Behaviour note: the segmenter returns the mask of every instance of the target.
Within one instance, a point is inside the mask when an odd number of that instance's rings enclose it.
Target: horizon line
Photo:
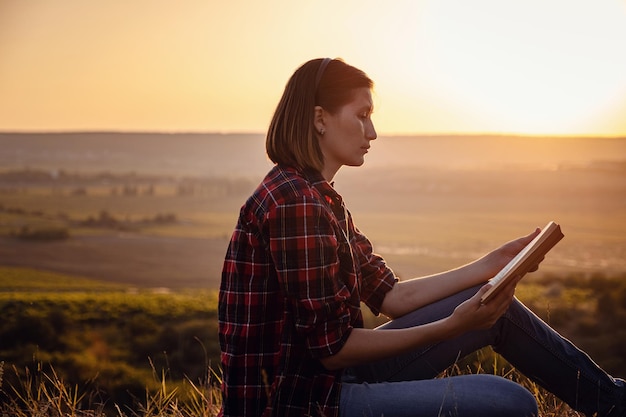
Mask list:
[[[25,130],[6,130],[0,129],[0,135],[13,134],[17,135],[28,134],[44,135],[75,134],[144,134],[167,135],[265,135],[264,131],[251,131],[191,130],[138,130],[93,129]],[[383,132],[378,134],[378,136],[393,137],[482,137],[509,137],[532,138],[589,138],[626,139],[626,132],[622,134],[594,134],[590,133],[570,134],[555,134],[541,133],[537,134],[525,133],[501,132],[391,132],[387,133]]]

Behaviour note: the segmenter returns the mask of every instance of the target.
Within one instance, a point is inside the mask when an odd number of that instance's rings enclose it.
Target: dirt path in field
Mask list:
[[[73,237],[65,241],[47,242],[29,242],[8,238],[0,238],[0,266],[20,266],[82,276],[112,282],[116,282],[146,287],[191,288],[218,288],[222,263],[228,242],[224,239],[209,239],[158,237],[128,234],[104,236],[85,236]]]

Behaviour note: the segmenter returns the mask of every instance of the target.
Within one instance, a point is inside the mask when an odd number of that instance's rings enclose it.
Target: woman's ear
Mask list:
[[[314,111],[314,126],[317,133],[323,135],[326,129],[324,119],[324,111],[322,107],[320,106],[315,106]]]

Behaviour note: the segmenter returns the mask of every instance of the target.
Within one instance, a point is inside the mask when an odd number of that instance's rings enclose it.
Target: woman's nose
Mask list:
[[[366,138],[369,140],[375,140],[377,137],[377,133],[374,127],[373,123],[370,123],[368,128],[366,132]]]

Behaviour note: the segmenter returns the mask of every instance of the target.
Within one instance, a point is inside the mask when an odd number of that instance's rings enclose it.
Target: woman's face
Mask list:
[[[316,108],[316,126],[319,130],[324,128],[324,134],[319,136],[319,143],[324,159],[324,168],[322,173],[326,180],[330,181],[341,166],[361,166],[364,162],[364,157],[370,147],[370,141],[375,140],[377,136],[371,117],[373,110],[373,103],[370,88],[364,87],[355,90],[352,100],[333,114],[327,112],[320,108]]]

